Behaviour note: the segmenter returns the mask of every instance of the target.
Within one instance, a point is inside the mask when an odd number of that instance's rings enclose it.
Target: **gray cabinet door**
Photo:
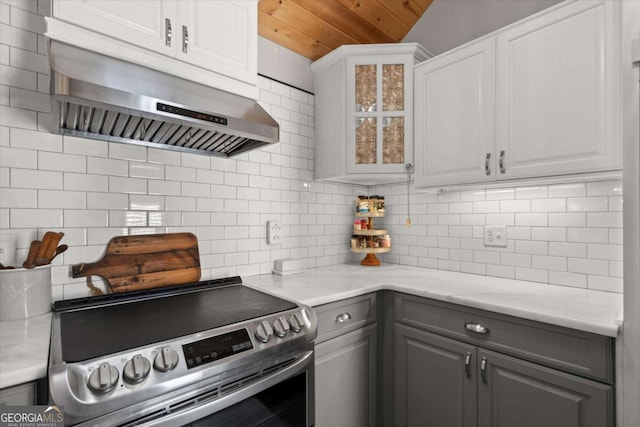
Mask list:
[[[480,349],[478,353],[480,366],[486,357],[486,368],[478,385],[478,427],[484,427],[613,427],[613,388],[609,386],[493,352]]]
[[[376,357],[376,324],[360,329],[316,345],[315,350],[315,398],[316,427],[363,427],[375,425],[375,387]]]
[[[395,427],[474,427],[476,423],[477,347],[398,324],[396,324],[395,333],[396,346],[395,369],[396,374],[395,397]],[[468,367],[464,364],[468,360]]]

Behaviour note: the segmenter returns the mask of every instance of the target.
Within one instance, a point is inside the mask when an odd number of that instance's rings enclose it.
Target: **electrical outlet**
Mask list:
[[[279,244],[281,240],[281,223],[277,221],[268,221],[267,226],[267,244]]]
[[[484,231],[484,246],[489,247],[507,247],[507,241],[506,226],[485,226]]]

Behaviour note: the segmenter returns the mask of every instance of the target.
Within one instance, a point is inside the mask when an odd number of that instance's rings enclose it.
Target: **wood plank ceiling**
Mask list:
[[[260,35],[276,43],[312,60],[316,60],[344,44],[399,43],[431,4],[433,0],[258,0],[258,27]]]

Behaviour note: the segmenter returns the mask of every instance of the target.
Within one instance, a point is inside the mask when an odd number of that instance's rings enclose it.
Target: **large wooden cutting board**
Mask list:
[[[122,292],[147,289],[173,285],[178,285],[196,282],[200,279],[201,273],[197,237],[191,233],[161,234],[113,237],[109,242],[106,251],[101,260],[93,263],[87,263],[72,266],[72,274],[73,278],[95,275],[102,277],[106,280],[112,292]]]

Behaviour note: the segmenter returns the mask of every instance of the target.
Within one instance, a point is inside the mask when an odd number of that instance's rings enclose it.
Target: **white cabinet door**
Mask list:
[[[617,169],[621,168],[620,142],[613,122],[619,115],[617,80],[619,42],[617,40],[614,16],[617,2],[601,1],[578,1],[500,33],[497,37],[497,155],[503,157],[504,170],[498,173],[498,179],[534,177]]]
[[[175,17],[175,3],[157,0],[130,0],[126,1],[100,0],[62,0],[53,2],[53,15],[57,18],[74,24],[138,46],[168,55],[173,55],[174,44],[177,40],[177,25]],[[171,38],[168,33],[167,25],[171,25]]]
[[[178,59],[215,72],[250,83],[257,84],[257,2],[252,0],[244,1],[208,1],[189,0],[177,2],[178,21],[181,27],[175,29],[175,33],[179,35],[179,46],[177,52]]]
[[[490,181],[495,180],[494,131],[495,51],[494,38],[479,41],[466,47],[430,60],[416,67],[414,76],[415,92],[415,123],[416,187],[422,187]]]

